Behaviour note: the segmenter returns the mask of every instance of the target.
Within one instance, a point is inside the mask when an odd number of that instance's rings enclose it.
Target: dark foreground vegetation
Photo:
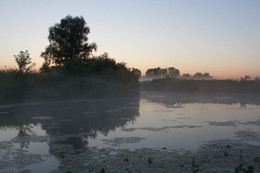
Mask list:
[[[138,93],[138,78],[130,71],[126,68],[122,68],[122,69],[113,71],[113,72],[101,74],[75,75],[71,75],[55,71],[48,73],[34,73],[30,72],[26,73],[21,73],[16,70],[0,71],[0,103],[14,103],[26,101],[41,101],[69,99],[103,98],[106,97],[117,97],[136,96]],[[111,73],[113,74],[111,78]]]
[[[183,92],[225,92],[244,93],[255,93],[260,94],[260,79],[250,80],[241,79],[240,81],[236,80],[187,80],[172,78],[164,78],[162,79],[156,79],[151,81],[141,82],[141,89],[145,90],[156,91],[162,91]]]
[[[17,55],[14,56],[18,69],[5,68],[0,71],[0,103],[10,103],[26,101],[56,100],[65,99],[80,99],[93,98],[116,97],[122,97],[136,95],[138,94],[138,81],[139,77],[137,69],[130,69],[126,67],[125,63],[118,63],[113,59],[109,57],[107,53],[95,57],[91,52],[96,51],[97,47],[96,43],[88,43],[88,35],[90,32],[83,17],[73,17],[69,15],[59,21],[61,22],[49,27],[49,44],[41,55],[44,60],[39,72],[32,72],[32,69],[35,65],[32,60],[28,51],[22,51]]]

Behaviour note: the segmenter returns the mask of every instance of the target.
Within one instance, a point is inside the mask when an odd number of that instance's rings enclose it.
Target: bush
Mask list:
[[[85,75],[80,75],[68,73],[63,72],[64,69],[52,68],[49,73],[35,73],[29,72],[20,74],[18,70],[0,71],[0,103],[4,104],[27,101],[25,102],[38,101],[53,100],[76,99],[99,98],[115,97],[136,96],[138,93],[138,85],[130,83],[132,82],[127,83],[118,79],[111,78],[105,77],[105,74],[95,75],[91,74]]]

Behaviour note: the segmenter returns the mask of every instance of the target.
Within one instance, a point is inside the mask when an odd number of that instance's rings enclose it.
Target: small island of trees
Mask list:
[[[156,68],[151,68],[146,71],[146,75],[142,78],[141,89],[143,90],[156,91],[179,92],[204,92],[218,93],[222,92],[243,93],[254,93],[260,94],[260,81],[258,77],[253,80],[251,80],[251,77],[247,75],[239,80],[232,80],[228,79],[224,80],[218,80],[206,72],[204,73],[198,72],[191,76],[189,73],[184,73],[181,75],[179,70],[173,67],[163,68],[158,67]]]

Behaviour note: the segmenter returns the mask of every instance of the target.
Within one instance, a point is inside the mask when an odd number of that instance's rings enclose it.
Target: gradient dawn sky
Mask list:
[[[118,62],[126,62],[128,67],[133,67],[141,69],[144,74],[148,68],[163,67],[161,68],[172,66],[180,70],[181,74],[184,73],[208,72],[216,78],[238,78],[247,75],[253,77],[260,76],[260,0],[90,0],[0,0],[0,16],[1,20],[0,35],[0,67],[7,66],[16,66],[13,55],[17,55],[22,50],[28,50],[33,60],[37,65],[37,69],[41,66],[43,61],[40,55],[48,44],[48,29],[56,23],[69,14],[73,16],[83,16],[90,28],[91,33],[89,35],[90,42],[96,42],[98,46],[98,50],[95,54],[97,55],[106,52]]]

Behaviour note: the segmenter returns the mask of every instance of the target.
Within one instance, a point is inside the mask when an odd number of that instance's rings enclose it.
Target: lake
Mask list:
[[[98,172],[103,169],[107,172],[171,172],[175,169],[178,173],[197,169],[201,172],[215,171],[220,172],[234,172],[234,168],[240,164],[253,166],[256,172],[260,172],[260,100],[258,96],[246,94],[241,95],[231,94],[180,93],[142,92],[139,97],[131,98],[109,99],[76,100],[6,105],[0,105],[0,172],[64,172],[68,171],[75,172]],[[196,156],[196,165],[190,162]]]

